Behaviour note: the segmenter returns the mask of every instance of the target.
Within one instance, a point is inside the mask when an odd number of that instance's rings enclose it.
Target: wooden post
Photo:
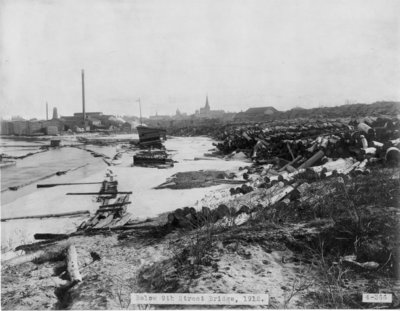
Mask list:
[[[75,282],[75,283],[83,281],[79,271],[79,267],[78,262],[76,249],[74,245],[70,245],[67,250],[67,256],[66,260],[67,262],[67,269],[71,282]]]

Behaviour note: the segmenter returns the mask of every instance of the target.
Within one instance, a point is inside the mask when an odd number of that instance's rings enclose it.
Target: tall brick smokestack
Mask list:
[[[84,71],[83,68],[81,73],[82,77],[82,104],[83,120],[83,124],[85,128],[86,115],[85,110],[85,92],[84,75]]]
[[[48,120],[48,104],[46,101],[46,120]]]
[[[51,119],[58,119],[58,112],[56,107],[54,107],[53,110],[53,118]]]

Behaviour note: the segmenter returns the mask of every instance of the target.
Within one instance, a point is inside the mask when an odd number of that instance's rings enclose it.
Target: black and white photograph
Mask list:
[[[63,310],[346,309],[400,309],[400,0],[0,0],[0,62],[1,310]]]

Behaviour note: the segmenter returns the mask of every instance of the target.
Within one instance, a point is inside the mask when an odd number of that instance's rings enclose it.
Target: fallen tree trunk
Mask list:
[[[70,245],[67,250],[67,258],[66,256],[67,269],[71,282],[77,283],[82,281],[82,278],[79,271],[79,267],[78,262],[76,249],[74,245]]]

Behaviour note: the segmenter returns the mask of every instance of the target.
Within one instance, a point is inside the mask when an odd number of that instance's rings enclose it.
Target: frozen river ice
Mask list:
[[[109,167],[99,158],[94,158],[87,151],[67,147],[38,154],[18,161],[17,165],[9,170],[3,169],[1,173],[2,189],[7,185],[14,185],[22,181],[31,180],[46,174],[69,169],[88,163],[85,167],[60,176],[54,176],[39,182],[42,183],[89,182],[103,181],[107,169],[110,168],[117,176],[119,191],[132,191],[131,204],[127,209],[138,219],[144,219],[185,206],[192,206],[211,190],[216,190],[231,187],[227,185],[222,185],[205,188],[186,189],[182,190],[164,189],[155,190],[154,187],[162,183],[169,177],[178,172],[201,170],[225,170],[238,171],[238,167],[246,165],[241,161],[226,161],[221,159],[205,160],[194,160],[195,157],[201,157],[214,147],[211,139],[204,137],[169,138],[164,144],[176,162],[173,168],[165,169],[132,167],[132,160],[133,152],[129,151],[122,154],[122,161],[119,165]],[[83,210],[95,211],[98,206],[94,196],[66,196],[66,192],[95,192],[99,190],[100,185],[78,185],[36,189],[36,183],[14,191],[6,191],[2,193],[1,204],[1,218],[54,213],[62,213]],[[34,233],[65,233],[73,231],[84,218],[51,218],[39,220],[35,219],[13,220],[1,223],[2,239],[2,249],[31,241]],[[111,146],[104,147],[89,145],[85,148],[111,156],[124,150],[119,147]]]

